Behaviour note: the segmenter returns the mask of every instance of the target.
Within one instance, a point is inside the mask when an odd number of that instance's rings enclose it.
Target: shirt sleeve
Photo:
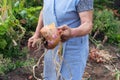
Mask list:
[[[89,10],[92,10],[93,8],[93,0],[79,0],[78,4],[77,5],[77,9],[76,7],[77,11],[77,12],[81,12]]]

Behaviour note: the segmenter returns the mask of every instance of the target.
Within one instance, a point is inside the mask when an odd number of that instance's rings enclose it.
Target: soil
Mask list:
[[[87,64],[83,78],[83,80],[116,80],[115,77],[114,68],[112,64],[108,62],[101,62],[103,63],[99,62],[99,63],[93,60],[92,61],[89,57]],[[35,80],[33,76],[32,71],[29,71],[31,70],[23,67],[21,68],[19,68],[13,71],[8,73],[4,76],[2,76],[1,75],[0,80]],[[105,45],[104,50],[107,50],[111,56],[112,55],[114,57],[115,57],[112,61],[112,62],[116,67],[119,71],[120,69],[120,53],[118,53],[118,49],[116,47],[112,46],[106,46]],[[36,70],[37,74],[36,72],[37,75],[35,76],[42,78],[41,73],[42,73],[43,69],[43,63],[41,60],[40,67]],[[38,54],[33,54],[31,51],[30,56],[31,57],[38,59],[41,54],[37,53]],[[40,79],[42,80],[44,79]]]

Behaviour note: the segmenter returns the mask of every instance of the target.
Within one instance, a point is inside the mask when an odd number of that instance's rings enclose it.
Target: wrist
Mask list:
[[[36,33],[33,35],[35,38],[39,38],[40,36],[40,34]]]
[[[76,30],[76,28],[72,28],[71,31],[71,36],[72,38],[77,37]]]

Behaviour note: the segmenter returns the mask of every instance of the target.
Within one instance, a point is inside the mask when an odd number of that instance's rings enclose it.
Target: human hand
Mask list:
[[[37,43],[39,39],[39,37],[33,36],[30,38],[29,38],[28,42],[28,46],[29,50],[36,50],[38,46],[37,47]],[[48,41],[43,37],[41,37],[42,44],[41,45],[43,44],[44,47],[48,49],[51,49],[53,46],[50,41]]]
[[[72,29],[66,25],[64,25],[59,27],[58,26],[58,30],[61,36],[61,41],[64,42],[71,38],[72,37],[71,33]]]
[[[28,39],[28,48],[31,50],[35,50],[37,48],[36,45],[37,40],[38,42],[39,36],[37,36],[33,35],[32,37]]]

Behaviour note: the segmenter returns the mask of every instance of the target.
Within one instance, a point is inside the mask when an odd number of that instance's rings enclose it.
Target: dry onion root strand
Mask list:
[[[36,77],[35,72],[35,68],[37,68],[38,67],[41,60],[47,52],[49,50],[45,50],[45,51],[39,59],[37,63],[37,65],[36,63],[33,67],[33,75],[36,80],[42,80],[40,78]]]
[[[36,48],[38,48],[33,52],[35,53],[39,52],[42,48],[45,42],[46,42],[44,38],[45,37],[40,37],[42,38],[37,39],[36,43],[34,44],[36,44]]]

